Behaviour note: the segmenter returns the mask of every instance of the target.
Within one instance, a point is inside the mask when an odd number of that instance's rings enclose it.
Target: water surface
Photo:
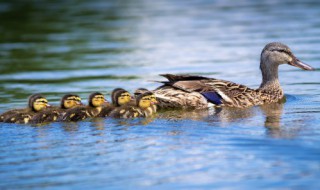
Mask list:
[[[125,189],[142,188],[165,189],[259,189],[319,189],[320,167],[320,93],[319,86],[320,34],[320,4],[317,0],[295,1],[213,1],[203,0],[181,1],[148,1],[144,0],[132,1],[73,0],[69,1],[20,1],[0,2],[0,71],[0,111],[25,106],[27,97],[34,92],[44,93],[53,104],[58,104],[59,98],[67,92],[77,93],[85,100],[89,93],[99,90],[109,96],[112,89],[122,87],[131,91],[138,87],[155,88],[159,85],[148,80],[161,80],[160,73],[187,73],[219,78],[245,84],[253,88],[260,86],[259,56],[264,45],[273,41],[279,41],[288,45],[298,58],[315,67],[317,71],[307,72],[286,65],[280,67],[280,80],[287,97],[286,103],[240,110],[228,109],[187,112],[171,111],[159,114],[156,118],[128,120],[96,119],[75,123],[54,123],[41,126],[0,124],[0,189],[88,189]]]

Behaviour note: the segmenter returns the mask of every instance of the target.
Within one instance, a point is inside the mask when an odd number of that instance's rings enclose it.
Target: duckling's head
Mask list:
[[[140,95],[144,93],[149,92],[149,90],[145,88],[139,88],[135,90],[134,95],[135,99],[137,99],[139,95]]]
[[[88,100],[88,104],[92,107],[99,107],[103,105],[106,101],[106,100],[103,94],[99,92],[95,92],[91,94],[90,95]]]
[[[63,109],[67,109],[72,108],[76,106],[82,105],[81,98],[77,95],[71,94],[67,94],[65,95],[61,98],[60,107]]]
[[[261,56],[261,62],[260,66],[261,70],[265,70],[269,68],[276,67],[277,67],[282,64],[286,63],[293,66],[298,67],[305,70],[315,70],[312,67],[302,62],[297,58],[296,58],[287,45],[277,42],[273,42],[268,44],[267,44],[262,51]]]
[[[33,111],[37,112],[42,110],[48,107],[50,107],[49,103],[48,105],[48,100],[43,96],[40,94],[34,94],[29,97],[29,106]]]
[[[151,98],[151,100],[153,104],[157,104],[158,102],[155,95],[152,93]]]
[[[153,93],[151,92],[147,92],[145,93],[144,93],[138,96],[138,99],[137,97],[136,102],[137,104],[140,108],[145,109],[153,105],[154,104],[158,103],[157,102]]]
[[[112,102],[115,106],[119,106],[124,105],[130,102],[131,100],[131,96],[129,92],[121,88],[117,88],[115,89],[114,89],[111,96],[112,96]]]

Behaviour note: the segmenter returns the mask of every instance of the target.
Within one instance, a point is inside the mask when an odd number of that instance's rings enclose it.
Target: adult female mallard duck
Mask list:
[[[59,120],[64,121],[76,121],[83,120],[88,118],[95,117],[101,112],[103,104],[107,103],[103,94],[99,92],[96,92],[91,94],[90,95],[88,99],[88,105],[86,106],[78,106],[67,110],[63,117]]]
[[[117,88],[113,90],[111,94],[112,104],[111,104],[108,102],[104,104],[101,111],[98,115],[97,117],[105,117],[109,116],[110,112],[116,108],[124,105],[129,103],[132,99],[132,98],[129,92],[121,88]]]
[[[246,86],[223,80],[199,76],[163,74],[168,80],[167,82],[161,82],[165,84],[157,88],[154,92],[159,102],[158,106],[161,108],[176,108],[199,109],[207,108],[211,104],[218,106],[224,106],[242,108],[258,105],[267,104],[277,102],[284,98],[284,94],[279,82],[278,75],[278,66],[285,63],[306,70],[314,70],[312,67],[302,62],[295,57],[288,46],[278,42],[274,42],[266,45],[262,51],[261,56],[260,67],[262,74],[262,83],[258,89],[252,89]]]
[[[65,114],[67,110],[75,107],[78,106],[82,105],[81,100],[81,99],[78,95],[70,94],[65,94],[61,99],[59,108],[58,106],[49,108],[50,109],[45,109],[45,110],[38,113],[30,120],[30,123],[43,123],[52,122],[56,121]]]
[[[3,118],[3,121],[7,123],[14,123],[25,124],[29,123],[30,119],[36,114],[41,111],[49,107],[50,107],[46,98],[43,96],[39,94],[35,94],[29,97],[28,108],[23,109],[19,109],[11,110],[2,114]]]
[[[118,118],[128,118],[145,117],[149,117],[157,112],[152,107],[152,105],[153,105],[157,103],[158,102],[154,99],[154,95],[153,93],[149,91],[139,95],[136,99],[136,105],[127,104],[123,106],[117,108],[113,110],[110,114],[111,117]]]

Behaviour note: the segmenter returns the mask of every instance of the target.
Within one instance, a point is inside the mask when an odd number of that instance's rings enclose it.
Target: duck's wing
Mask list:
[[[25,124],[29,123],[30,120],[34,115],[36,113],[32,112],[28,112],[23,113],[18,113],[10,115],[10,117],[5,118],[4,122],[6,123],[10,123]]]
[[[18,113],[26,113],[31,111],[31,109],[27,108],[20,108],[22,109],[17,109],[9,110],[1,114],[0,115],[0,122],[4,122],[4,121],[8,119],[6,118],[10,118],[14,115]]]
[[[111,110],[110,117],[119,118],[123,118],[125,119],[130,118],[134,118],[143,116],[143,114],[140,109],[134,106],[125,105],[117,108],[112,111]]]
[[[208,101],[216,105],[224,104],[233,107],[247,107],[252,105],[256,105],[257,98],[257,90],[251,89],[246,86],[235,83],[228,81],[212,78],[203,77],[186,75],[166,75],[165,74],[166,78],[170,78],[168,82],[164,83],[164,86],[170,86],[183,91],[191,93],[192,92],[197,92],[204,96]]]
[[[77,106],[79,107],[72,108],[67,111],[66,112],[62,117],[62,118],[58,120],[65,121],[75,121],[73,122],[83,120],[89,117],[91,117],[91,116],[86,107],[84,106]]]
[[[43,123],[52,122],[57,121],[60,116],[62,115],[63,111],[63,110],[58,107],[52,107],[54,108],[47,109],[38,113],[35,114],[30,121],[30,123],[36,123],[34,124]]]
[[[167,79],[169,80],[167,81],[174,82],[179,81],[183,81],[188,80],[186,81],[195,80],[209,79],[209,78],[201,76],[191,75],[183,74],[185,75],[181,75],[165,74],[160,74],[160,76],[162,76],[166,78]]]
[[[106,117],[110,115],[110,114],[115,108],[116,107],[110,105],[108,106],[102,107],[101,111],[100,112],[96,117]]]

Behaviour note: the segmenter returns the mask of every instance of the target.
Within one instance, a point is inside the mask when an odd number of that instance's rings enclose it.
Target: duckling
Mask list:
[[[81,99],[78,95],[70,94],[65,94],[61,99],[60,103],[60,107],[58,107],[58,106],[47,109],[37,114],[32,118],[30,122],[33,123],[42,123],[58,121],[56,120],[61,117],[65,114],[67,110],[72,108],[78,106],[82,105],[81,100]]]
[[[39,94],[35,94],[35,95],[30,96],[29,101],[29,107],[25,109],[20,109],[14,113],[14,112],[10,115],[4,118],[4,122],[9,123],[27,124],[34,115],[43,110],[49,107],[50,107],[46,98]]]
[[[152,92],[145,88],[139,88],[135,90],[134,95],[135,99],[137,99],[139,95],[140,95],[147,92]],[[157,111],[157,106],[156,104],[152,104],[152,106],[151,106],[153,110],[154,113],[158,112]],[[157,102],[156,96],[152,93],[151,98],[153,102]],[[135,105],[135,100],[134,103],[133,105]]]
[[[76,121],[83,120],[89,118],[99,116],[97,115],[101,112],[103,104],[107,103],[103,94],[99,92],[96,92],[91,94],[90,95],[88,99],[88,105],[86,106],[78,106],[67,110],[65,114],[62,116],[61,120],[64,121]]]
[[[107,117],[110,113],[110,112],[116,108],[127,104],[132,100],[131,96],[129,92],[121,88],[117,88],[113,90],[111,94],[112,102],[112,104],[108,103],[107,103],[103,106],[101,111],[97,117]]]
[[[40,94],[34,94],[30,96],[29,95],[28,102],[28,106],[27,108],[23,108],[10,110],[5,112],[0,115],[0,122],[2,122],[8,118],[12,117],[10,116],[14,114],[27,112],[31,110],[31,108],[29,106],[33,100],[33,98],[39,95]]]
[[[149,117],[155,113],[156,113],[152,107],[152,105],[157,103],[157,101],[153,98],[154,94],[151,92],[145,92],[137,97],[135,106],[130,105],[130,104],[122,106],[118,108],[117,108],[110,113],[110,116],[116,118],[128,118],[145,117]]]
[[[149,92],[149,90],[145,88],[139,88],[135,90],[134,95],[135,99],[137,99],[139,95],[140,95],[146,92]]]

